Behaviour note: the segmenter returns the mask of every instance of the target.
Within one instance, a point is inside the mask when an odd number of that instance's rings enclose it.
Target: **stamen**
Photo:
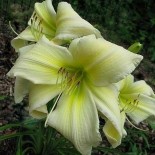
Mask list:
[[[45,122],[45,127],[47,127],[47,123],[51,113],[52,113],[60,98],[62,94],[62,91],[58,96],[50,112],[47,117],[46,121]]]
[[[77,85],[78,87],[82,78],[83,77],[83,72],[79,71],[75,72],[73,75],[73,77],[72,75],[69,81],[68,80],[69,89],[68,87],[66,92],[69,94],[72,92],[73,92],[77,89]],[[80,74],[81,72],[82,74]]]
[[[129,120],[127,116],[126,117],[127,121],[131,124],[130,125],[139,130],[144,131],[148,131],[148,129],[145,130],[140,128],[136,126]]]
[[[58,84],[59,76],[60,72],[61,74],[62,66],[58,71],[58,76],[56,82],[56,84]]]
[[[74,72],[73,72],[74,70],[73,70],[69,72],[66,68],[62,67],[58,70],[58,76],[56,82],[57,85],[60,80],[61,85],[61,91],[65,91],[65,93],[69,94],[73,92],[77,89],[81,82],[81,80],[83,77],[83,72],[80,71],[82,70],[77,70]],[[61,82],[60,79],[60,77],[61,78]]]
[[[130,100],[129,103],[127,99],[125,105],[124,105],[123,101],[122,103],[120,98],[119,96],[119,100],[122,106],[123,105],[125,106],[123,107],[122,108],[120,111],[121,112],[125,111],[126,113],[130,113],[134,111],[136,109],[137,109],[139,103],[138,99],[140,95],[139,93],[137,97],[137,98],[133,100]]]
[[[31,24],[31,31],[37,42],[40,38],[41,38],[43,34],[42,35],[43,29],[42,25],[41,27],[42,21],[39,17],[38,17],[36,13],[34,12],[30,20]]]
[[[19,35],[14,29],[11,24],[11,21],[9,21],[9,25],[12,31],[18,36]]]
[[[32,16],[33,19],[36,15],[36,12],[34,12]]]

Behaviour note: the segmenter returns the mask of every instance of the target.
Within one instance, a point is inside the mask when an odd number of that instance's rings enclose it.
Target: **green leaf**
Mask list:
[[[16,127],[20,127],[22,125],[19,123],[15,123],[17,124],[8,124],[1,127],[0,126],[0,131],[6,130],[7,129]]]
[[[24,149],[23,154],[26,155],[28,154],[26,153],[30,150],[31,150],[35,153],[33,154],[36,154],[36,150],[32,147],[26,147],[26,149]]]
[[[0,136],[0,141],[4,141],[3,140],[12,138],[21,136],[26,135],[30,135],[35,133],[32,131],[27,131],[25,132],[21,132],[10,134]]]
[[[19,137],[17,147],[16,155],[23,155],[22,150],[22,137],[23,136]]]

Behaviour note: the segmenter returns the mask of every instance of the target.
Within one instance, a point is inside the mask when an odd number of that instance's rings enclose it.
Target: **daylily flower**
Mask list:
[[[15,64],[8,74],[11,76],[16,76],[31,81],[33,84],[29,90],[29,98],[30,114],[38,117],[42,112],[45,113],[46,104],[52,99],[57,96],[55,103],[47,118],[46,123],[56,129],[74,144],[78,151],[85,155],[90,155],[92,146],[97,145],[101,139],[99,131],[99,125],[98,112],[102,115],[106,122],[103,131],[114,148],[120,144],[123,135],[122,124],[119,107],[116,97],[115,88],[108,86],[112,83],[116,83],[132,72],[142,59],[142,56],[130,52],[121,47],[107,41],[101,38],[96,39],[95,35],[89,35],[72,41],[68,48],[56,45],[43,36],[41,40],[36,43],[32,48],[26,47],[21,48],[20,51],[25,50],[25,48],[30,49],[27,51],[20,55]]]
[[[119,93],[119,103],[120,109],[122,113],[125,113],[137,124],[149,117],[149,116],[154,115],[155,115],[155,98],[154,93],[152,89],[149,85],[147,85],[145,81],[141,80],[141,81],[134,82],[134,78],[131,74],[124,79],[118,83],[116,85],[118,89]]]
[[[17,51],[22,47],[28,45],[28,41],[36,42],[37,41],[43,36],[41,35],[45,35],[48,39],[52,39],[55,35],[56,27],[56,13],[53,7],[52,2],[51,0],[47,0],[40,3],[35,3],[34,10],[34,11],[28,23],[28,27],[15,38],[11,41],[11,44],[15,49]]]
[[[53,40],[53,41],[58,44],[69,43],[72,39],[87,35],[94,34],[98,37],[102,37],[99,31],[96,29],[89,23],[85,20],[80,17],[67,2],[59,2],[57,10],[57,15],[53,7],[52,2],[51,0],[47,0],[40,3],[35,3],[35,6],[34,11],[28,23],[29,26],[14,39],[13,39],[11,43],[12,45],[15,49],[17,51],[22,47],[27,45],[28,41],[35,42],[37,42],[44,34],[49,40]]]

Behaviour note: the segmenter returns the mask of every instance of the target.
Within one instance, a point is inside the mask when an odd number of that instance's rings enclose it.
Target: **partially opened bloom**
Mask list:
[[[141,80],[141,81],[134,82],[134,78],[131,74],[124,79],[118,83],[116,85],[118,89],[119,93],[119,98],[120,108],[122,113],[125,113],[137,124],[149,117],[149,116],[154,115],[155,115],[155,100],[154,93],[152,89],[149,85],[147,85],[145,81]]]
[[[28,41],[36,42],[43,36],[41,35],[45,35],[48,39],[52,39],[55,35],[56,27],[56,13],[51,2],[51,0],[47,0],[40,3],[35,3],[34,10],[34,11],[29,21],[28,22],[28,27],[23,31],[15,38],[11,41],[12,46],[14,47],[17,52],[18,50],[18,49],[24,46],[28,45]]]
[[[55,97],[58,96],[56,100],[55,105],[48,115],[46,123],[55,128],[73,143],[78,150],[84,155],[90,155],[92,146],[97,145],[101,139],[99,132],[99,126],[98,111],[102,115],[106,122],[103,131],[114,148],[120,144],[123,133],[121,116],[116,96],[117,92],[114,88],[109,86],[112,83],[116,83],[132,72],[142,59],[142,56],[130,52],[121,47],[107,41],[101,38],[96,39],[95,35],[91,35],[73,40],[68,48],[56,45],[43,36],[41,40],[35,44],[32,48],[24,47],[19,50],[30,49],[26,52],[23,52],[17,60],[14,66],[7,75],[16,76],[30,81],[33,83],[29,91],[29,98],[30,114],[35,117],[42,117],[38,116],[47,111],[46,104]]]
[[[28,27],[15,38],[13,39],[11,43],[12,45],[15,49],[17,51],[22,47],[28,45],[28,41],[35,42],[37,42],[44,34],[49,40],[53,40],[56,44],[70,43],[71,40],[79,37],[88,35],[93,34],[97,35],[95,36],[97,37],[101,37],[101,36],[100,32],[89,23],[85,20],[80,17],[67,2],[61,2],[58,4],[57,13],[55,11],[53,7],[52,2],[51,0],[46,0],[41,3],[35,3],[34,11],[28,23]]]

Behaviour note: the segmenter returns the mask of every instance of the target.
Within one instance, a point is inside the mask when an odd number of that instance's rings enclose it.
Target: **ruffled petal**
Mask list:
[[[20,103],[27,94],[28,94],[29,88],[31,84],[31,82],[25,79],[18,77],[16,77],[15,84],[14,93],[15,103]]]
[[[98,110],[102,115],[106,117],[105,122],[106,120],[105,126],[104,124],[103,130],[108,140],[114,148],[120,145],[122,137],[123,130],[122,129],[122,122],[119,107],[117,100],[117,95],[118,93],[115,88],[110,86],[111,87],[91,87],[91,89],[94,99],[95,102]]]
[[[101,37],[101,35],[99,31],[95,28],[88,22],[80,17],[73,9],[70,4],[69,4],[66,2],[60,2],[58,5],[56,19],[57,19],[56,21],[57,25],[56,36],[54,39],[54,40],[58,40],[69,41],[76,38],[83,36],[89,35],[91,34],[95,34],[97,38],[98,37]]]
[[[29,110],[31,115],[36,118],[41,118],[47,115],[47,109],[46,104],[56,96],[60,93],[60,86],[58,85],[32,85],[29,93]]]
[[[56,84],[58,76],[58,72],[61,67],[63,67],[72,59],[70,54],[67,49],[68,48],[58,46],[54,44],[53,44],[44,37],[32,48],[32,49],[26,52],[19,57],[16,62],[14,66],[10,71],[8,74],[10,76],[19,76],[26,79],[31,81],[36,84]],[[61,78],[60,81],[61,83]]]
[[[97,110],[92,97],[88,89],[81,83],[81,84],[76,91],[72,92],[72,94],[66,94],[65,91],[62,95],[56,108],[48,117],[47,122],[48,124],[56,129],[63,135],[73,143],[79,152],[83,155],[90,155],[91,153],[92,146],[94,146],[98,145],[98,144],[101,139],[99,132],[99,122],[98,117]]]
[[[109,84],[118,82],[119,81],[132,72],[138,64],[139,64],[143,57],[140,55],[135,54],[130,52],[126,50],[122,47],[109,42],[101,38],[97,39],[93,35],[89,35],[81,38],[75,39],[75,40],[71,42],[69,49],[73,57],[76,66],[83,67],[89,80],[93,82],[94,85],[99,86],[105,86]]]

